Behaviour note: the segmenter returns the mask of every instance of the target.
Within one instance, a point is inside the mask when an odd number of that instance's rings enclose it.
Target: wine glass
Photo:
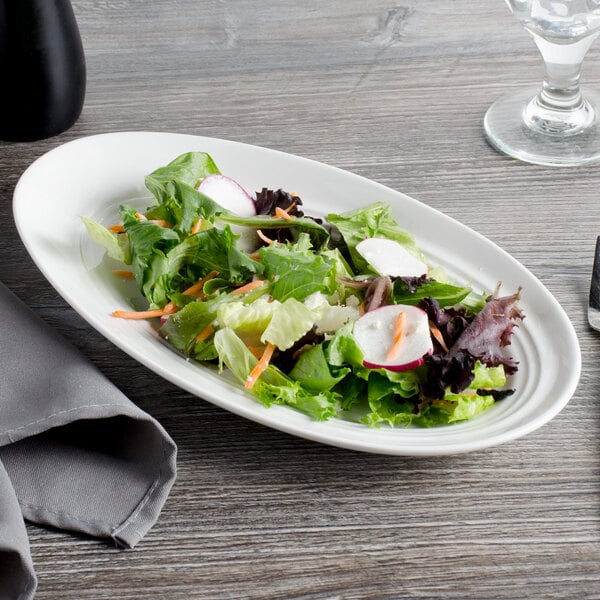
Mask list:
[[[542,87],[520,90],[499,99],[488,110],[483,121],[488,142],[499,151],[512,157],[526,162],[550,166],[577,166],[600,159],[600,94],[584,89],[582,94],[579,83],[582,63],[587,52],[600,31],[600,0],[506,0],[511,10],[528,32],[532,35],[544,61],[545,73]]]

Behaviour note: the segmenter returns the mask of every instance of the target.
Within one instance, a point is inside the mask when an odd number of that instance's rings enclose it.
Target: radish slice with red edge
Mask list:
[[[366,313],[355,322],[353,331],[355,339],[363,354],[363,366],[373,369],[383,368],[393,371],[402,371],[415,368],[423,364],[425,355],[430,354],[433,350],[428,317],[425,311],[417,307],[408,305],[387,305]],[[400,341],[391,356],[387,356],[394,343],[396,324],[400,313],[405,313],[405,321]]]
[[[242,217],[251,217],[256,215],[256,207],[254,201],[251,197],[238,182],[226,176],[219,174],[212,174],[204,178],[198,187],[198,191],[204,194],[219,204],[224,208]],[[235,225],[231,225],[232,231],[241,237],[239,243],[239,247],[247,252],[251,252],[257,248],[259,244],[258,238],[255,230],[251,228]]]
[[[356,245],[356,250],[379,275],[395,276],[402,277],[418,277],[428,273],[428,266],[399,243],[391,239],[374,237],[364,239]]]
[[[251,197],[238,182],[228,177],[220,174],[212,174],[204,178],[198,187],[198,191],[204,194],[228,210],[240,216],[245,217],[255,216],[256,212],[255,203]]]

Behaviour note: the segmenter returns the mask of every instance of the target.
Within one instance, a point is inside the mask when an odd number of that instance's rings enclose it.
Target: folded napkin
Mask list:
[[[159,423],[132,403],[85,358],[37,317],[4,286],[0,284],[0,403],[0,600],[29,600],[35,594],[36,580],[24,520],[45,526],[74,531],[112,540],[121,547],[134,547],[157,520],[176,476],[176,445]]]

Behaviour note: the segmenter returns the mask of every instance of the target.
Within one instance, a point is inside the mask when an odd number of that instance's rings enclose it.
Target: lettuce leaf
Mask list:
[[[227,211],[220,205],[207,196],[183,182],[173,181],[164,195],[160,205],[149,208],[146,215],[148,219],[161,219],[167,221],[182,238],[187,237],[198,217],[208,223],[213,223],[218,215]]]
[[[244,343],[231,328],[222,328],[217,331],[214,336],[214,344],[217,350],[219,358],[219,367],[222,371],[226,366],[240,382],[244,385],[249,374],[256,365],[258,360],[250,351]]]
[[[412,423],[421,427],[432,427],[459,422],[471,419],[491,406],[495,401],[493,395],[465,394],[449,394],[442,400],[437,400],[428,405],[418,414],[414,416]]]
[[[277,301],[270,301],[262,297],[248,304],[241,301],[236,301],[220,305],[217,314],[217,318],[219,322],[220,326],[229,328],[238,332],[249,333],[257,333],[262,334],[269,324],[275,311],[282,305]]]
[[[318,344],[301,353],[295,365],[289,374],[292,379],[299,382],[307,389],[314,392],[329,391],[346,376],[350,372],[350,368],[338,369],[335,377],[331,372],[324,353],[322,344]]]
[[[477,361],[473,370],[473,379],[468,387],[473,390],[500,388],[506,385],[507,380],[505,370],[503,365],[499,365],[494,367],[487,367],[479,361]]]
[[[332,259],[293,245],[273,245],[259,249],[260,262],[264,267],[264,275],[273,282],[271,290],[272,296],[276,299],[282,301],[292,298],[301,301],[316,292],[331,293],[337,288],[335,277],[337,265]]]
[[[132,266],[142,292],[152,307],[162,307],[172,298],[175,302],[179,298],[178,293],[212,271],[216,271],[230,283],[242,283],[262,271],[262,266],[236,247],[237,237],[228,226],[223,230],[211,228],[185,238],[180,242],[177,232],[169,228],[162,227],[149,221],[139,220],[128,210],[123,213],[125,228],[129,237],[132,256]]]
[[[334,367],[341,367],[348,366],[352,368],[353,372],[356,376],[366,380],[372,371],[363,366],[363,353],[352,335],[353,323],[347,323],[336,332],[325,348],[325,354],[327,362]]]
[[[251,392],[261,403],[268,407],[274,404],[286,405],[298,409],[316,420],[325,420],[338,415],[339,403],[336,393],[326,392],[313,393],[281,372],[278,368],[270,364],[254,385]],[[217,331],[213,340],[218,353],[221,367],[226,366],[237,378],[241,383],[245,383],[247,376],[258,361],[232,329],[225,328]]]
[[[223,295],[218,297],[201,302],[192,302],[188,304],[179,311],[169,317],[159,329],[159,335],[178,350],[187,354],[192,352],[197,335],[215,320],[219,306],[223,303],[231,301],[231,296]]]
[[[464,286],[457,286],[446,283],[442,283],[435,280],[429,280],[418,285],[414,290],[410,290],[402,279],[396,279],[393,284],[392,291],[392,299],[394,304],[402,304],[417,305],[422,300],[426,298],[435,298],[441,308],[457,305],[471,293],[471,288]]]
[[[507,373],[512,374],[517,370],[518,364],[511,358],[503,355],[502,348],[510,344],[510,339],[514,329],[524,316],[517,303],[520,297],[520,289],[516,294],[499,298],[491,298],[481,311],[475,316],[473,320],[450,349],[448,356],[451,359],[462,352],[466,352],[488,366],[494,366],[503,365]]]
[[[356,245],[365,238],[376,237],[385,237],[397,241],[420,258],[423,258],[412,236],[402,229],[391,216],[391,207],[381,202],[377,202],[369,206],[340,214],[329,214],[326,219],[339,230],[348,249],[356,272],[369,273],[369,265],[356,250]]]
[[[172,182],[177,181],[195,188],[203,178],[211,174],[219,174],[220,172],[210,155],[204,152],[189,152],[180,155],[168,164],[157,169],[145,177],[145,184],[148,189],[162,205],[164,198],[171,193],[171,189]]]
[[[272,343],[280,350],[286,350],[294,345],[294,343],[305,335],[312,328],[315,321],[315,314],[303,304],[293,298],[289,298],[276,307],[268,324],[261,337],[262,343]]]
[[[327,420],[338,415],[339,407],[339,402],[336,394],[326,391],[315,393],[306,390],[298,383],[287,377],[271,366],[266,370],[253,387],[252,392],[266,407],[276,404],[286,405],[297,409],[317,421]]]
[[[414,418],[418,401],[419,383],[419,376],[416,371],[394,372],[381,369],[371,372],[368,379],[367,396],[369,412],[363,417],[362,422],[371,425],[377,425],[384,422],[390,425],[410,424]]]
[[[125,264],[131,264],[131,256],[129,248],[129,242],[127,236],[115,233],[111,231],[104,226],[84,216],[80,216],[83,223],[90,238],[105,249],[109,257]]]
[[[270,216],[264,215],[259,215],[251,217],[242,217],[230,212],[225,212],[219,216],[219,221],[233,225],[248,227],[254,229],[269,230],[284,229],[289,230],[294,241],[298,239],[301,233],[306,233],[310,238],[311,243],[314,248],[318,250],[324,247],[329,238],[329,233],[327,229],[312,219],[300,217],[289,221],[279,219],[275,219]]]

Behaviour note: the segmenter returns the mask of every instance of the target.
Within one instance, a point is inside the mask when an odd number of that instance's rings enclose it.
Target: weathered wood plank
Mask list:
[[[88,92],[82,117],[70,131],[54,139],[28,144],[0,143],[0,214],[5,225],[0,241],[0,279],[94,361],[133,400],[159,418],[179,445],[179,477],[158,524],[134,552],[121,552],[97,541],[29,527],[41,598],[46,599],[331,598],[600,598],[600,417],[600,339],[587,328],[584,315],[594,241],[600,230],[597,167],[557,170],[529,166],[501,157],[488,147],[482,135],[482,117],[489,104],[505,90],[540,80],[542,67],[532,44],[501,2],[424,0],[395,3],[386,0],[333,2],[194,0],[73,0],[88,59]],[[328,162],[396,188],[460,220],[498,243],[539,276],[568,311],[579,334],[584,363],[583,377],[573,400],[555,420],[522,440],[474,454],[435,459],[380,457],[327,447],[293,437],[244,420],[185,393],[140,366],[88,327],[59,297],[28,258],[12,222],[10,204],[17,178],[34,159],[61,143],[85,135],[110,131],[151,129],[207,135],[258,144]],[[599,49],[591,49],[583,79],[600,88]]]

